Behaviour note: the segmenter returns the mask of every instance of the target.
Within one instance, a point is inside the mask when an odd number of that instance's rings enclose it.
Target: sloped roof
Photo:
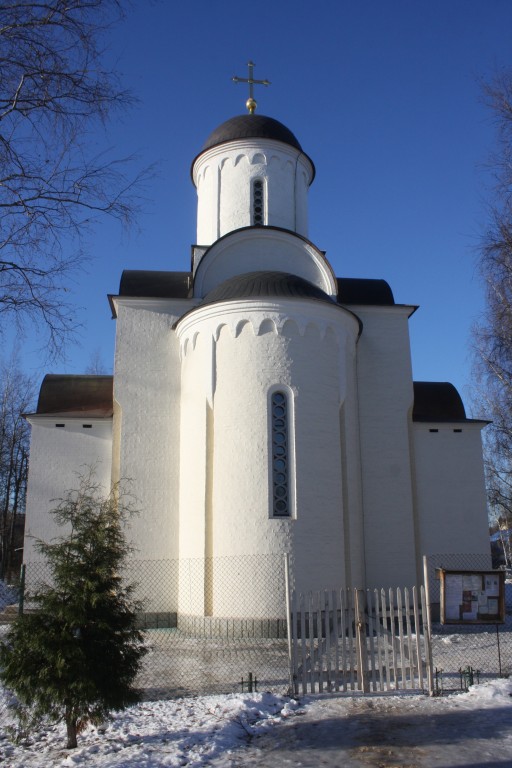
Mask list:
[[[187,298],[190,294],[190,290],[192,282],[192,276],[190,272],[174,271],[124,270],[121,277],[119,292],[120,296],[163,298]]]
[[[120,296],[155,298],[187,298],[191,296],[192,272],[176,272],[137,270],[125,270],[122,274],[119,291]],[[351,278],[338,278],[338,303],[345,305],[352,304],[386,306],[391,306],[395,304],[393,293],[388,283],[381,279]],[[291,281],[287,280],[288,286],[291,292]],[[269,274],[267,271],[259,274]]]
[[[84,375],[46,374],[41,385],[36,413],[39,415],[44,414],[53,414],[63,416],[79,416],[84,415],[100,417],[110,417],[113,413],[113,375]]]
[[[461,397],[453,384],[446,382],[414,382],[414,396],[413,421],[420,422],[451,422],[466,421],[466,413]]]
[[[377,305],[381,306],[386,305],[391,306],[395,304],[393,293],[388,283],[382,279],[350,278],[337,278],[338,288],[338,302],[342,304]]]

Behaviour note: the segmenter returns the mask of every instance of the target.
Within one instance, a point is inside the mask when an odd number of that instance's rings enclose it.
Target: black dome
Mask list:
[[[206,295],[201,303],[206,304],[243,298],[278,297],[283,298],[310,298],[336,304],[327,294],[315,285],[296,275],[275,271],[262,271],[238,275],[227,280],[214,288]]]
[[[292,132],[280,122],[267,116],[246,114],[234,117],[221,124],[209,135],[201,150],[205,151],[220,144],[240,139],[253,138],[260,138],[273,139],[287,144],[302,152],[302,147]]]

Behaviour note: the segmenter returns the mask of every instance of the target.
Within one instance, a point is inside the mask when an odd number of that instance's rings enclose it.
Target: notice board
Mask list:
[[[441,569],[441,624],[498,624],[504,622],[505,616],[504,571],[458,571]]]

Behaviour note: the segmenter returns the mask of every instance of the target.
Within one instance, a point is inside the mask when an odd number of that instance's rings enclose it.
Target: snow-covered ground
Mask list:
[[[463,766],[494,768],[512,766],[512,681],[500,679],[471,687],[469,692],[436,698],[418,694],[350,696],[328,695],[307,697],[299,701],[267,693],[212,696],[143,703],[113,717],[100,731],[92,727],[80,736],[78,750],[64,750],[64,728],[59,726],[38,730],[25,744],[13,745],[3,736],[0,742],[0,764],[14,768],[39,768],[85,766],[92,768],[155,768],[173,766],[236,768],[243,766],[278,768],[282,766],[369,768],[421,768]],[[8,726],[7,700],[4,694],[0,703],[0,728]]]
[[[0,688],[0,768],[81,768],[156,768],[174,766],[225,768],[321,768],[458,768],[512,768],[512,679],[485,679],[485,674],[498,675],[497,633],[482,627],[477,631],[443,633],[433,638],[434,665],[443,669],[445,691],[459,684],[458,666],[486,670],[479,685],[472,686],[468,692],[433,698],[412,692],[393,695],[317,695],[295,700],[273,693],[238,694],[190,697],[165,701],[146,701],[115,716],[99,730],[92,727],[79,736],[79,748],[71,751],[64,750],[65,734],[62,725],[42,728],[18,746],[8,740],[8,727],[13,724],[8,707],[9,697]],[[501,671],[512,674],[512,650],[509,631],[501,632]],[[201,682],[215,672],[215,659],[221,667],[229,650],[214,648],[202,670]],[[156,664],[150,687],[159,688],[165,664]],[[13,602],[12,593],[0,591],[0,602]],[[510,613],[512,585],[507,585],[507,605]],[[197,639],[188,650],[197,657]],[[152,655],[160,651],[153,638]],[[193,665],[188,664],[188,677],[193,677]],[[274,670],[277,650],[271,649]]]

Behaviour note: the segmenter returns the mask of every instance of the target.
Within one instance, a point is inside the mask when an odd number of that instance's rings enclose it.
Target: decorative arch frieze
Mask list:
[[[246,329],[250,329],[255,337],[270,333],[281,335],[304,337],[309,330],[317,334],[320,342],[327,340],[334,341],[340,349],[346,347],[346,330],[344,326],[339,326],[334,322],[322,318],[312,319],[306,315],[292,315],[276,312],[264,313],[254,313],[250,316],[241,317],[239,313],[228,314],[205,321],[202,328],[191,328],[180,336],[180,358],[184,358],[196,349],[198,341],[200,335],[206,335],[216,343],[219,339],[222,331],[226,329],[234,340],[239,338]]]
[[[277,334],[277,328],[275,323],[273,319],[269,318],[265,318],[259,325],[258,333],[259,337],[268,333],[272,333]]]
[[[267,164],[267,160],[266,156],[262,153],[261,152],[258,152],[254,153],[250,161],[252,165],[258,164],[262,164],[266,165]]]
[[[258,150],[252,152],[250,150],[226,155],[219,159],[217,167],[221,170],[228,164],[233,168],[237,166],[244,160],[250,165],[277,165],[282,169],[288,169],[294,173],[295,163],[288,157],[284,157],[276,153],[270,155]],[[196,178],[198,184],[204,177],[207,170],[211,172],[212,164],[208,163],[203,166],[198,172]],[[307,184],[308,178],[306,171],[302,170],[304,180]]]
[[[244,153],[240,153],[233,157],[229,157],[223,158],[219,166],[222,170],[223,167],[229,163],[233,168],[240,164],[244,160],[248,163],[250,162],[247,153],[243,152]]]
[[[236,325],[235,329],[234,338],[238,338],[242,333],[246,327],[251,327],[254,333],[255,330],[254,325],[250,320],[246,319],[241,319]]]
[[[212,174],[212,167],[210,164],[206,164],[201,170],[198,174],[196,179],[196,183],[197,187],[198,187],[207,181],[209,176],[210,178]]]

